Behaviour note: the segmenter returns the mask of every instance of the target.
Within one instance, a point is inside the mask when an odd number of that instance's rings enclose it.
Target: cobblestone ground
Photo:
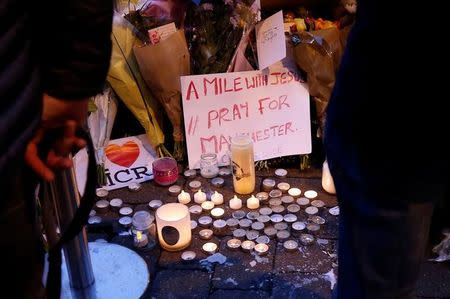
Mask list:
[[[278,178],[271,171],[258,173],[256,193],[262,190],[262,181],[266,178],[273,178],[277,183],[285,182],[302,190],[302,197],[305,190],[314,190],[318,192],[317,199],[324,203],[324,207],[319,207],[317,215],[322,217],[326,221],[320,227],[312,244],[302,245],[299,233],[295,234],[290,223],[286,223],[291,234],[288,240],[295,240],[300,246],[294,250],[286,250],[283,245],[283,240],[275,238],[270,239],[268,254],[259,256],[255,253],[229,249],[226,242],[233,237],[230,227],[222,234],[206,241],[199,238],[200,226],[192,230],[192,241],[187,250],[196,252],[196,259],[184,263],[181,258],[182,252],[169,252],[161,249],[159,245],[143,250],[135,250],[132,237],[126,234],[127,230],[118,223],[119,213],[111,211],[101,214],[102,222],[88,226],[89,240],[102,239],[125,246],[136,251],[146,261],[150,274],[150,282],[143,298],[249,298],[253,299],[262,298],[330,298],[332,289],[336,281],[337,267],[337,229],[338,217],[330,214],[329,209],[337,205],[336,198],[324,192],[321,187],[321,180],[317,171],[307,172],[289,171],[287,177]],[[420,280],[418,284],[417,295],[424,298],[450,298],[450,265],[427,262],[422,267]],[[167,188],[158,186],[153,182],[142,183],[142,191],[132,192],[127,189],[121,189],[110,192],[107,199],[121,198],[126,206],[132,207],[134,211],[145,210],[154,213],[147,204],[152,200],[159,199],[164,203],[177,202],[177,197],[169,195]],[[181,176],[177,183],[193,197],[194,192],[189,190],[188,183],[193,180],[202,182],[202,190],[209,195],[216,190],[224,194],[225,204],[219,206],[225,209],[224,220],[232,218],[232,211],[228,206],[228,200],[234,196],[231,177],[225,177],[225,185],[221,188],[214,188],[209,180],[198,176],[192,179],[187,179]],[[215,242],[218,246],[218,254],[211,256],[206,254],[200,249],[205,242]],[[301,221],[307,223],[310,216],[304,211],[307,206],[301,206],[300,211],[292,213]],[[241,196],[244,201],[242,211],[249,212],[245,205],[245,199],[250,196]],[[270,207],[269,201],[261,203],[261,207]],[[196,220],[203,215],[191,215],[191,220]],[[290,202],[280,204],[286,208]],[[284,215],[288,213],[286,209],[279,214]],[[268,222],[265,227],[274,225]],[[188,206],[194,205],[193,200]]]

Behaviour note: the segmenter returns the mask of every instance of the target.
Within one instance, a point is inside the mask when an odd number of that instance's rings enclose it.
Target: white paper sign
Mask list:
[[[259,23],[255,26],[256,32],[257,54],[258,58],[259,68],[261,70],[284,58],[286,55],[286,44],[284,30],[283,16],[282,11],[280,11]]]
[[[151,43],[154,45],[166,39],[177,30],[174,22],[167,24],[156,28],[150,29],[148,31],[149,38]]]
[[[256,71],[188,76],[181,77],[182,99],[189,164],[189,168],[199,168],[200,154],[208,152],[218,153],[218,160],[221,165],[226,165],[230,162],[227,153],[231,137],[240,134],[249,134],[254,142],[255,160],[261,160],[288,155],[311,153],[309,95],[304,83],[299,80],[298,75],[285,68],[270,72]]]
[[[151,165],[156,156],[147,140],[145,135],[137,135],[139,136],[128,137],[119,139],[111,140],[105,150],[106,159],[105,164],[107,183],[106,190],[112,190],[127,186],[133,182],[141,182],[149,180],[153,178],[152,169]],[[77,182],[81,194],[84,189],[86,178],[87,161],[88,159],[86,150],[84,149],[76,154],[74,158],[74,162]]]

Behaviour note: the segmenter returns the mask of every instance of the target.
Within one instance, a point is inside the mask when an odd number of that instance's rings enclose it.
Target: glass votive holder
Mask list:
[[[214,153],[205,153],[201,155],[200,160],[200,173],[202,177],[207,178],[212,178],[216,177],[219,173],[219,168],[218,164],[217,155]]]
[[[132,233],[135,235],[137,231],[139,231],[147,235],[150,233],[150,229],[154,221],[154,216],[152,216],[149,212],[145,211],[138,211],[133,215],[132,220]]]
[[[163,157],[153,161],[152,166],[153,173],[154,177],[154,181],[158,184],[163,186],[167,186],[173,184],[177,181],[178,177],[178,166],[176,160],[170,157]]]
[[[178,203],[169,203],[162,206],[156,210],[156,223],[160,245],[166,250],[171,251],[178,251],[188,247],[191,241],[191,229],[190,214],[186,205]]]

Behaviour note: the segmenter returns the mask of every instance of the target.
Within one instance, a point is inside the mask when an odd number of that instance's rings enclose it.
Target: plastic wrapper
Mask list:
[[[117,112],[118,103],[113,91],[108,87],[101,93],[92,98],[93,103],[95,106],[95,111],[93,111],[89,114],[87,122],[89,130],[96,154],[98,181],[98,185],[102,186],[106,185],[105,166],[105,149],[110,139],[112,129]]]
[[[434,259],[431,260],[433,261],[442,262],[446,261],[450,261],[450,232],[446,232],[448,233],[444,233],[444,239],[437,245],[432,249],[433,253],[437,254],[438,256]]]
[[[342,33],[336,28],[332,27],[324,30],[305,32],[301,32],[296,35],[294,35],[292,39],[295,45],[294,50],[294,58],[297,66],[306,73],[310,94],[314,97],[316,106],[317,116],[320,122],[320,130],[319,134],[321,137],[324,126],[325,118],[325,112],[335,83],[337,70],[339,66],[344,47],[343,43],[346,39],[347,31]]]
[[[181,91],[180,76],[190,75],[190,55],[187,46],[185,36],[183,30],[179,30],[167,38],[155,45],[138,46],[134,47],[134,53],[141,73],[147,85],[153,94],[163,107],[173,127],[173,136],[175,143],[175,147],[173,155],[176,160],[184,160],[184,140],[183,115],[181,105]]]
[[[110,67],[107,78],[107,80],[118,96],[137,119],[144,128],[150,144],[155,149],[159,156],[166,155],[166,151],[164,145],[164,135],[155,116],[159,111],[157,103],[146,86],[132,52],[133,46],[142,43],[133,35],[131,25],[119,15],[115,15],[113,25],[112,40],[113,46]]]

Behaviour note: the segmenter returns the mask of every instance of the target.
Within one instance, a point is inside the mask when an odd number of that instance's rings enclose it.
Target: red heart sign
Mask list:
[[[112,162],[118,165],[129,168],[138,158],[140,152],[139,147],[136,143],[132,141],[128,141],[121,146],[115,144],[111,144],[106,147],[105,153],[108,159]]]

